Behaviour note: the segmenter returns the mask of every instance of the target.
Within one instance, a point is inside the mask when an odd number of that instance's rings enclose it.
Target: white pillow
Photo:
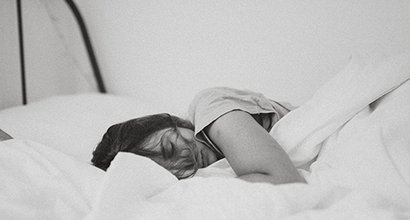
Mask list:
[[[89,162],[92,157],[92,152],[101,139],[103,135],[110,125],[144,115],[164,112],[147,101],[141,101],[131,97],[121,97],[112,95],[92,94],[82,94],[80,95],[75,95],[57,96],[23,106],[16,107],[0,111],[0,128],[12,136],[17,139],[24,139],[38,142],[75,157],[79,160]]]

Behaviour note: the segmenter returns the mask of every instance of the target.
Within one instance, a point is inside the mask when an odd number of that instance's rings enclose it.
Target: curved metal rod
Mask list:
[[[97,84],[99,92],[104,93],[106,93],[106,89],[104,83],[99,67],[97,61],[91,42],[85,23],[80,13],[80,12],[75,4],[72,0],[66,0],[66,2],[70,8],[75,17],[78,24],[80,28],[81,32],[87,51],[91,64]]]
[[[86,48],[91,64],[95,78],[97,83],[98,91],[102,93],[106,93],[106,89],[104,83],[94,52],[88,32],[83,19],[78,9],[75,4],[72,0],[66,0],[66,2],[72,11],[79,26]],[[27,91],[26,85],[25,62],[24,47],[23,24],[23,20],[22,7],[21,0],[16,0],[17,12],[18,27],[19,45],[21,73],[22,101],[23,105],[27,104]]]
[[[22,95],[22,104],[25,105],[27,104],[27,96],[26,85],[25,66],[24,45],[23,26],[23,20],[22,13],[21,0],[17,0],[16,2],[17,10],[18,30],[19,42],[20,62],[21,81]]]

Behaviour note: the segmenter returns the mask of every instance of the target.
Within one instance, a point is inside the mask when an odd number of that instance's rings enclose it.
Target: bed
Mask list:
[[[0,129],[14,138],[0,141],[0,216],[4,219],[410,219],[410,51],[387,56],[363,55],[352,56],[347,65],[316,90],[312,96],[278,122],[270,133],[285,150],[308,184],[299,183],[276,185],[261,183],[250,183],[237,179],[227,161],[223,159],[199,171],[194,177],[180,181],[163,168],[149,159],[129,153],[119,153],[106,173],[91,165],[92,152],[106,130],[112,124],[151,113],[170,112],[185,118],[184,110],[173,111],[153,100],[118,94],[90,93],[53,96],[21,106],[12,107],[0,111]]]
[[[353,60],[344,70],[318,90],[310,100],[286,116],[274,126],[272,134],[287,151],[296,165],[300,167],[312,159],[316,158],[314,163],[306,170],[299,169],[309,184],[291,184],[277,185],[248,183],[237,179],[224,159],[202,170],[193,178],[180,181],[149,159],[127,153],[120,153],[106,173],[90,165],[91,153],[108,126],[113,123],[154,112],[158,108],[148,103],[139,103],[137,99],[104,94],[91,94],[58,96],[24,106],[4,110],[0,112],[1,129],[16,138],[1,142],[1,195],[0,208],[3,217],[22,219],[28,218],[43,219],[63,218],[120,219],[134,218],[143,219],[200,219],[272,219],[276,218],[293,219],[405,219],[410,217],[410,160],[410,140],[408,134],[410,130],[410,86],[409,82],[410,72],[409,53],[380,61],[369,63]]]

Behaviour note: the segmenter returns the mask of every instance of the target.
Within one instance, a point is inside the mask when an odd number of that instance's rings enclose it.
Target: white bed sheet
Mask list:
[[[344,71],[318,90],[314,97],[304,105],[284,117],[280,122],[276,124],[271,133],[275,138],[285,149],[294,163],[302,165],[317,156],[317,160],[311,167],[311,175],[308,182],[325,185],[331,185],[370,190],[390,199],[395,203],[410,208],[410,81],[410,53],[404,53],[390,58],[371,57],[366,59],[354,59]]]
[[[103,178],[104,172],[86,163],[82,162],[64,153],[57,151],[50,147],[32,141],[16,140],[11,139],[0,143],[0,219],[81,219],[90,212],[99,186],[97,183]]]
[[[25,112],[30,106],[0,112],[0,122],[2,129],[19,139],[0,142],[0,215],[4,218],[27,219],[197,219],[410,219],[410,147],[410,110],[409,55],[405,54],[382,62],[368,64],[354,63],[332,81],[323,86],[309,102],[289,114],[277,124],[272,133],[289,153],[295,163],[302,164],[317,156],[317,161],[304,173],[309,184],[290,184],[278,185],[247,183],[236,178],[225,159],[208,168],[200,170],[195,178],[179,181],[167,171],[149,159],[128,153],[120,153],[114,160],[106,173],[88,164],[92,149],[110,124],[156,110],[153,106],[144,107],[131,99],[96,95],[56,98],[48,101],[44,108],[40,102],[35,108],[39,112]],[[28,114],[22,118],[6,118],[13,115],[18,116]],[[363,76],[374,80],[359,80]],[[333,87],[335,83],[346,87]],[[52,103],[60,105],[50,109]],[[114,103],[122,103],[123,109]],[[16,123],[27,122],[25,126]]]

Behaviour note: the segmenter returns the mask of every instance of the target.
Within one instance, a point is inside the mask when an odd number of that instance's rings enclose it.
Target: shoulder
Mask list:
[[[268,105],[270,104],[269,100],[263,94],[255,92],[250,90],[242,89],[237,89],[226,87],[211,87],[213,88],[208,88],[201,91],[195,95],[189,107],[189,111],[190,115],[194,114],[196,110],[202,109],[202,107],[207,106],[207,108],[212,108],[217,106],[226,105],[236,105],[244,106],[248,107],[249,103],[251,106],[257,103],[260,103]]]
[[[231,88],[227,87],[213,87],[209,88],[202,90],[195,95],[192,101],[191,106],[197,106],[195,105],[201,102],[212,101],[213,101],[216,99],[220,99],[220,98],[228,95],[232,95],[241,91],[241,90]]]
[[[264,96],[262,93],[260,93],[245,89],[237,89],[226,87],[212,87],[201,91],[195,95],[189,107],[189,115],[191,119],[198,113],[215,109],[223,109],[227,110],[232,108],[247,111],[252,114],[253,113],[260,113],[264,111],[272,111],[272,101]]]
[[[244,96],[249,96],[252,92],[248,92],[244,90],[235,89],[227,87],[212,87],[203,90],[197,93],[194,97],[189,106],[188,114],[191,120],[195,120],[195,115],[205,113],[203,112],[208,112],[213,109],[213,110],[218,109],[224,108],[223,106],[231,105],[231,104],[236,102],[244,98]]]
[[[263,95],[263,94],[248,90],[243,90],[226,87],[213,87],[201,91],[195,96],[189,107],[188,113],[189,119],[195,126],[195,134],[196,134],[219,117],[234,110],[239,110],[244,111],[250,114],[272,113],[276,112],[271,101]]]
[[[197,102],[206,99],[217,99],[223,97],[227,98],[231,97],[244,96],[252,96],[259,97],[264,95],[262,93],[258,93],[250,90],[244,89],[238,89],[227,87],[212,87],[203,90],[196,94],[193,100],[193,102]]]

